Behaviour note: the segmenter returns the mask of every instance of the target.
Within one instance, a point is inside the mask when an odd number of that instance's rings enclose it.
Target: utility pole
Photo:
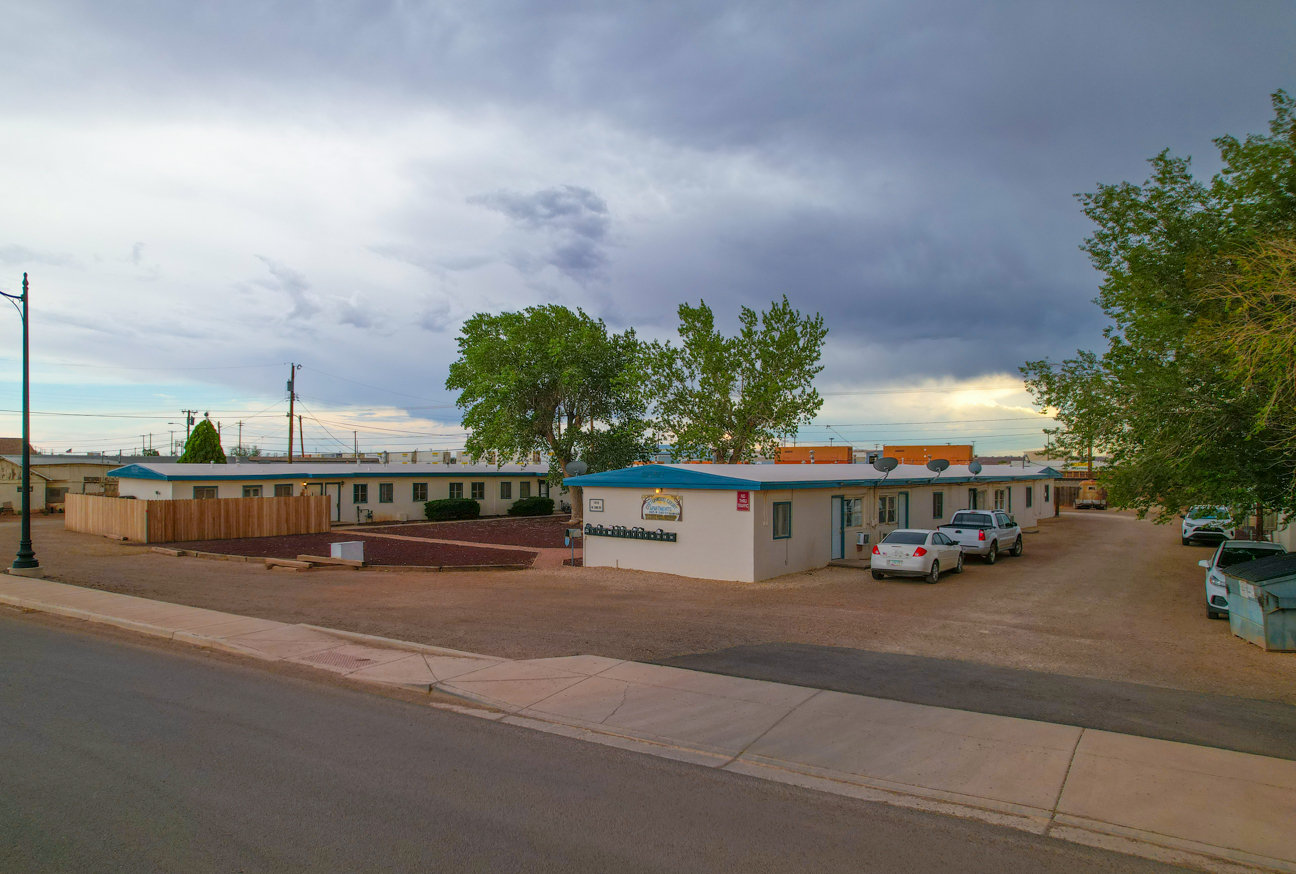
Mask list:
[[[31,508],[30,417],[29,378],[29,324],[28,311],[29,295],[28,274],[23,272],[22,295],[16,296],[0,292],[0,296],[23,303],[20,311],[23,333],[22,441],[22,519],[19,546],[9,572],[20,576],[41,577],[43,572],[32,548],[30,517]]]
[[[293,461],[293,437],[295,393],[295,373],[301,366],[294,363],[290,363],[290,374],[287,384],[287,390],[289,394],[289,400],[290,406],[287,415],[289,420],[288,435],[288,462],[290,465]]]
[[[243,449],[241,434],[243,423],[241,420],[237,422],[238,428],[238,450],[240,454],[246,454]]]
[[[192,427],[195,423],[194,417],[198,411],[196,410],[182,410],[181,412],[185,414],[186,435],[185,442],[186,446],[188,441]]]
[[[298,425],[298,432],[300,455],[303,459],[305,455],[304,448],[304,426],[302,422],[302,415],[297,415]]]
[[[358,444],[358,431],[353,430],[354,452],[354,456],[357,460],[359,459]]]

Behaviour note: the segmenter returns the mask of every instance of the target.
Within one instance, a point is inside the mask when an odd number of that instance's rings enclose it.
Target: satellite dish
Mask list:
[[[982,470],[982,466],[979,462],[971,461],[968,465],[969,472],[974,476],[978,475]]]
[[[585,462],[578,460],[571,461],[564,467],[564,471],[567,476],[580,476],[586,473],[589,468]]]
[[[884,473],[888,473],[896,468],[899,464],[898,458],[890,457],[883,457],[873,461],[873,467],[879,471]]]
[[[934,472],[938,475],[949,467],[949,461],[945,459],[933,459],[926,463],[926,468]]]

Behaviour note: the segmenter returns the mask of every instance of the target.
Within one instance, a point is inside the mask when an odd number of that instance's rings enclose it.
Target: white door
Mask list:
[[[831,508],[830,513],[831,517],[830,528],[831,550],[831,559],[840,559],[844,557],[843,531],[843,498],[835,495],[831,500]]]
[[[325,494],[330,497],[330,505],[331,521],[336,522],[341,522],[341,491],[344,483],[325,483]]]

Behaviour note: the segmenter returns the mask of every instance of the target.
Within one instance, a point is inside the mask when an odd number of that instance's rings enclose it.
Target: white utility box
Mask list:
[[[335,542],[330,545],[330,557],[348,560],[359,561],[364,562],[364,541],[351,541],[349,542]]]

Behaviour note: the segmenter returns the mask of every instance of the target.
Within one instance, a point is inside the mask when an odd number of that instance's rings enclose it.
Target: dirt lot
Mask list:
[[[448,522],[408,525],[384,526],[381,530],[385,533],[441,539],[545,548],[560,548],[564,546],[564,533],[571,517],[565,514],[545,517],[529,517],[457,522]]]
[[[963,575],[944,577],[939,585],[903,580],[873,581],[866,571],[833,567],[757,584],[716,583],[675,576],[593,568],[559,568],[509,572],[275,574],[253,565],[168,557],[93,536],[66,533],[57,519],[35,523],[37,554],[54,578],[76,584],[289,622],[305,622],[511,657],[537,657],[587,653],[648,661],[747,644],[793,642],[958,659],[1003,666],[1296,703],[1296,654],[1268,654],[1230,635],[1227,623],[1206,619],[1201,572],[1195,565],[1210,549],[1180,546],[1177,530],[1114,512],[1067,514],[1026,538],[1026,555],[989,567],[972,560]],[[0,522],[0,554],[13,555],[19,533],[16,522]]]
[[[360,540],[364,542],[364,554],[367,564],[388,566],[456,566],[518,564],[530,566],[536,553],[518,550],[480,548],[436,543],[423,543],[366,536],[355,531],[327,534],[313,534],[227,540],[182,542],[157,544],[171,548],[225,554],[292,559],[299,555],[329,556],[331,543]]]

